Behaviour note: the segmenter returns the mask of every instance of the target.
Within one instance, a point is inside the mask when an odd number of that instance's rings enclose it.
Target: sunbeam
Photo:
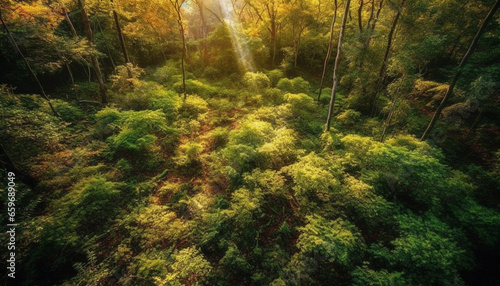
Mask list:
[[[228,28],[232,42],[233,47],[236,52],[239,65],[244,71],[255,71],[254,61],[246,43],[242,37],[242,29],[241,24],[238,19],[236,19],[234,10],[232,4],[230,0],[219,0],[219,4],[221,8],[223,18]]]

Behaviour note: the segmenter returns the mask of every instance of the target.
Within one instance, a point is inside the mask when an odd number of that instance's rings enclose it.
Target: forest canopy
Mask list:
[[[499,0],[60,0],[0,1],[0,174],[2,266],[15,255],[15,267],[0,276],[5,285],[487,285],[500,285],[500,33]],[[15,243],[10,235],[15,221]]]

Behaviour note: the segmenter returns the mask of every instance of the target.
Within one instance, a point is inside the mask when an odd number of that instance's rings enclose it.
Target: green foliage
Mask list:
[[[276,87],[279,81],[284,77],[284,73],[280,70],[279,69],[275,69],[270,71],[269,72],[268,70],[267,75],[270,81],[270,86],[272,87]]]
[[[123,184],[108,181],[102,177],[96,177],[96,178],[84,180],[76,186],[72,193],[67,196],[71,197],[75,196],[72,203],[73,206],[70,205],[71,217],[70,219],[76,221],[77,227],[81,229],[83,233],[93,233],[97,232],[105,227],[107,221],[114,217],[118,212],[121,205],[116,203],[122,194],[120,190],[124,188]]]
[[[198,96],[193,95],[189,95],[191,96],[188,96],[179,109],[179,113],[182,118],[191,119],[199,119],[208,109],[208,104],[205,100]]]
[[[359,122],[361,114],[358,112],[351,109],[349,109],[345,111],[336,116],[336,120],[341,124],[348,127],[355,127],[355,125]]]
[[[351,274],[353,278],[352,285],[359,286],[367,286],[365,285],[374,286],[387,286],[410,285],[404,278],[403,273],[399,272],[389,272],[384,269],[377,271],[370,269],[365,265],[362,267],[357,267]]]
[[[302,78],[298,77],[293,79],[284,78],[280,79],[276,85],[277,88],[291,93],[309,93],[310,91],[310,84]]]
[[[54,107],[59,114],[60,114],[62,119],[67,122],[73,122],[78,121],[84,119],[85,116],[83,112],[80,108],[69,103],[64,101],[58,100],[54,100],[53,103]]]
[[[451,228],[433,216],[428,216],[423,219],[410,215],[398,216],[401,232],[401,236],[392,241],[393,249],[389,251],[383,248],[375,247],[371,250],[375,256],[379,256],[384,259],[388,259],[390,264],[394,264],[399,269],[405,269],[406,277],[415,284],[427,283],[430,284],[439,284],[446,280],[453,281],[458,274],[459,271],[468,268],[468,258],[464,249],[460,247],[457,239],[461,239],[460,232]],[[407,269],[413,269],[409,272]]]
[[[260,72],[255,73],[251,72],[247,72],[243,77],[242,81],[249,89],[253,91],[257,91],[261,89],[268,88],[270,87],[270,79],[264,74]]]
[[[132,90],[141,84],[139,77],[144,74],[144,69],[138,67],[131,63],[127,63],[124,65],[120,65],[115,68],[115,74],[111,75],[110,80],[112,83],[112,87],[115,91],[120,93],[127,91]]]
[[[250,270],[251,270],[251,266],[242,254],[240,250],[238,249],[236,245],[230,245],[222,259],[219,262],[224,268],[228,270],[228,272],[235,276],[249,274]]]
[[[169,269],[165,278],[156,278],[156,285],[201,285],[206,281],[209,274],[213,268],[211,265],[195,247],[188,247],[177,252],[173,255],[175,258],[175,262],[170,266],[171,270]]]
[[[301,158],[300,158],[298,162],[283,168],[282,170],[292,177],[293,181],[292,189],[294,190],[294,195],[299,202],[302,208],[306,209],[315,210],[318,204],[327,203],[340,188],[340,181],[335,177],[339,175],[338,166],[333,166],[327,161],[314,153],[311,153]]]
[[[329,220],[319,216],[307,216],[307,225],[298,229],[301,231],[297,245],[298,249],[303,253],[316,258],[316,260],[321,260],[347,267],[352,267],[361,257],[361,253],[363,252],[364,244],[362,239],[354,226],[350,223],[341,219]]]

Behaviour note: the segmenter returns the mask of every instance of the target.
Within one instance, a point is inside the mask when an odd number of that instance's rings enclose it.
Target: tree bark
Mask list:
[[[364,3],[364,1],[362,0],[360,0],[360,5],[358,11],[358,24],[360,32],[361,33],[363,32],[362,17],[362,11]]]
[[[424,132],[420,140],[422,141],[426,140],[429,134],[433,128],[446,104],[448,100],[451,96],[456,83],[462,72],[463,67],[473,52],[475,48],[480,37],[491,20],[493,16],[500,6],[500,0],[497,0],[483,21],[471,43],[466,53],[463,57],[447,90],[444,96],[425,131]]]
[[[338,4],[337,6],[337,0],[335,0],[335,8],[334,13],[331,24],[330,31],[330,36],[328,44],[328,48],[323,67],[323,70],[319,88],[318,98],[317,99],[317,100],[319,104],[321,94],[322,92],[324,80],[329,60],[330,60],[333,43],[334,25],[336,20]]]
[[[106,88],[100,67],[99,63],[96,56],[92,54],[91,59],[92,65],[93,65],[98,82],[100,91],[101,100],[103,104],[107,104],[107,93]],[[93,39],[93,35],[90,24],[90,21],[83,4],[82,0],[78,0],[78,5],[80,9],[87,39],[90,45],[94,46]]]
[[[113,16],[115,23],[122,51],[124,57],[125,63],[129,63],[130,61],[128,53],[126,47],[123,34],[121,28],[118,17],[118,15],[114,6],[114,4],[113,0],[110,0],[111,3],[113,7],[112,10]]]
[[[186,83],[185,70],[186,50],[185,35],[183,22],[182,21],[181,9],[183,4],[185,0],[169,0],[177,14],[177,20],[179,27],[179,31],[181,36],[182,44],[182,48],[181,67],[182,75],[183,99],[185,100],[187,95],[186,92]]]
[[[388,35],[388,41],[385,52],[383,61],[380,69],[378,78],[377,83],[375,89],[370,98],[371,112],[371,116],[375,116],[376,101],[379,93],[382,87],[383,82],[385,78],[386,70],[390,51],[392,47],[392,43],[397,24],[403,9],[406,0],[402,0],[398,11],[391,26],[390,31]]]
[[[337,51],[333,74],[333,84],[332,91],[327,120],[325,128],[325,132],[330,130],[331,118],[333,114],[333,110],[335,99],[337,84],[337,72],[340,59],[341,52],[342,40],[344,34],[346,22],[347,20],[347,16],[349,13],[349,8],[351,0],[347,0],[346,3],[343,17],[342,22],[342,24],[339,36]]]
[[[38,86],[41,92],[41,96],[48,102],[49,106],[54,114],[58,117],[60,117],[59,113],[55,110],[52,104],[50,99],[45,92],[45,91],[34,71],[32,70],[31,66],[19,48],[19,47],[16,42],[7,26],[4,21],[0,10],[0,20],[3,26],[6,31],[9,38],[15,50],[21,57],[28,70],[34,79]]]
[[[76,30],[73,25],[71,20],[70,19],[66,9],[64,8],[62,8],[63,13],[66,21],[70,28],[70,30],[72,34],[73,38],[77,39],[78,37]]]

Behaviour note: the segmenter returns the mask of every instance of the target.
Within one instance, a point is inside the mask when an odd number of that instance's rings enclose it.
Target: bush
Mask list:
[[[59,100],[52,100],[54,107],[64,121],[71,122],[82,120],[85,116],[83,112],[80,108],[69,103],[65,101]]]
[[[139,77],[144,74],[144,69],[138,67],[131,63],[127,63],[124,65],[120,65],[115,68],[115,73],[109,78],[112,83],[112,89],[118,92],[123,92],[129,90],[133,90],[137,86],[141,84]]]
[[[341,124],[348,127],[354,127],[359,121],[361,116],[360,112],[355,111],[351,109],[349,109],[336,116],[336,120]]]
[[[280,70],[279,69],[275,69],[270,71],[269,72],[268,70],[267,75],[270,81],[270,86],[272,87],[276,87],[276,86],[280,80],[284,77],[284,73]]]
[[[73,210],[72,218],[76,220],[82,229],[84,233],[89,232],[94,233],[104,228],[106,222],[114,217],[120,208],[119,200],[121,192],[120,190],[124,185],[119,183],[111,182],[102,177],[96,177],[82,182],[73,192],[79,192],[78,196],[73,207],[69,207]]]
[[[261,89],[270,87],[270,81],[268,77],[264,74],[260,72],[255,73],[251,72],[246,72],[243,78],[244,85],[245,84],[250,90],[255,91],[257,91]]]
[[[309,96],[308,95],[303,93],[295,94],[287,93],[284,97],[286,101],[292,112],[295,116],[299,116],[303,115],[308,112],[313,112],[317,110],[317,106],[313,99]]]
[[[272,168],[279,170],[282,167],[292,163],[298,155],[302,153],[302,150],[297,150],[296,145],[296,141],[297,135],[292,129],[283,128],[276,130],[272,140],[266,143],[260,147],[258,149],[259,154],[262,155]]]
[[[215,150],[218,148],[224,147],[228,141],[229,139],[229,129],[226,127],[217,127],[205,135],[204,137],[206,140],[207,144],[207,148],[210,150]]]
[[[302,78],[298,77],[291,80],[286,78],[283,78],[279,80],[276,86],[279,89],[292,93],[309,93],[310,91],[310,84]]]
[[[208,111],[208,104],[205,100],[198,96],[194,95],[190,95],[188,96],[187,96],[185,101],[183,101],[179,111],[181,118],[190,119],[198,119],[200,115]]]

